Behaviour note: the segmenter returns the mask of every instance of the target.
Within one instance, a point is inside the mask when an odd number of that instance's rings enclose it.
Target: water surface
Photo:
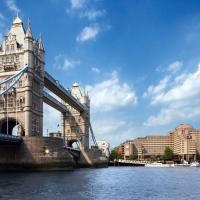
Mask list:
[[[51,172],[29,173],[0,173],[0,199],[11,200],[45,200],[43,199],[52,200],[108,200],[134,200],[138,199],[147,200],[153,199],[154,200],[167,200],[176,199],[183,200],[194,199],[192,200],[200,199],[200,168],[155,168],[133,167],[109,167],[111,168],[93,169],[81,169],[70,172]]]

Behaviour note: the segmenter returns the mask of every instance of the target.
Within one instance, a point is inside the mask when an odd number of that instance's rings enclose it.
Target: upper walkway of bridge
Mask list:
[[[59,82],[59,81],[54,79],[49,73],[45,71],[44,78],[44,83],[46,88],[48,88],[48,89],[59,97],[72,107],[80,112],[84,112],[86,108],[83,104],[82,104],[72,95],[70,91],[65,89]]]

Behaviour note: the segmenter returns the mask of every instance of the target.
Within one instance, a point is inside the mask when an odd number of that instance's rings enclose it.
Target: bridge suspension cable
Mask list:
[[[24,74],[27,70],[28,68],[27,64],[24,68],[9,78],[5,80],[0,83],[0,86],[1,88],[4,83],[5,85],[5,87],[3,87],[3,91],[1,93],[0,91],[0,96],[2,96],[6,93],[11,89],[13,88],[13,87],[19,80]]]
[[[95,146],[98,146],[96,140],[92,127],[91,123],[90,122],[89,120],[89,128],[91,133],[92,139],[94,143]]]

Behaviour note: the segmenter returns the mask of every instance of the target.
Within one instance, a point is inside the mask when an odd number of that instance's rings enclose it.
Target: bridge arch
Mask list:
[[[24,126],[23,128],[22,123],[20,123],[20,121],[15,119],[15,118],[10,117],[8,118],[4,118],[1,120],[0,121],[0,133],[3,134],[13,135],[13,131],[15,131],[17,136],[25,136]]]
[[[80,141],[76,139],[72,140],[67,141],[67,146],[73,148],[80,148]]]

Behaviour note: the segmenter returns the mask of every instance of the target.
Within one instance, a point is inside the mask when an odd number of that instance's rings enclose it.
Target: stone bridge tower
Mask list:
[[[6,94],[0,98],[0,132],[7,134],[12,134],[14,126],[17,130],[17,135],[26,136],[41,136],[43,131],[43,98],[44,76],[44,50],[42,42],[41,35],[39,41],[34,39],[32,35],[29,19],[26,31],[25,31],[22,20],[17,16],[13,22],[10,30],[8,34],[5,38],[3,42],[0,46],[0,82],[1,82],[14,74],[18,71],[22,69],[26,65],[28,65],[28,70],[26,74],[21,78],[11,91]]]
[[[89,96],[84,92],[86,91],[82,91],[77,83],[74,83],[71,90],[71,94],[81,103],[86,107],[85,111],[81,113],[65,103],[69,109],[69,112],[62,114],[61,123],[62,126],[61,129],[66,142],[66,145],[72,147],[73,142],[78,142],[80,149],[88,149],[89,147],[89,129],[90,109],[90,101]]]

